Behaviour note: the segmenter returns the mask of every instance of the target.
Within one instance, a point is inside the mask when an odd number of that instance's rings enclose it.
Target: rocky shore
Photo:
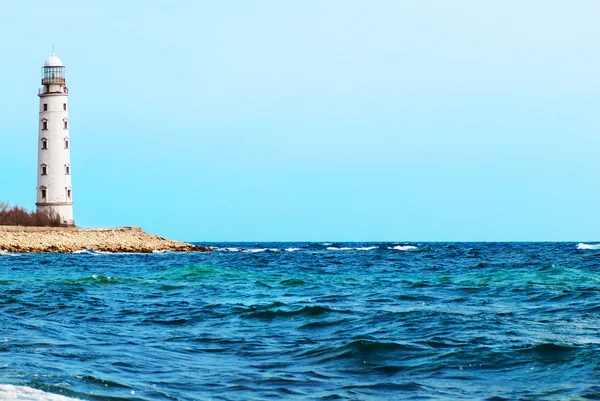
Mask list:
[[[130,227],[110,229],[55,228],[43,227],[26,227],[0,226],[0,251],[19,253],[71,253],[82,250],[89,250],[118,253],[151,253],[155,251],[198,252],[210,251],[210,248],[169,240],[156,235],[145,233],[138,227]]]

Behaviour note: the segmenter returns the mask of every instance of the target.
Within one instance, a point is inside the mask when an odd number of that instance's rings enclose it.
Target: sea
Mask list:
[[[0,400],[270,400],[600,400],[600,245],[587,243],[330,243],[204,243],[217,249],[207,253],[114,254],[86,251],[70,254],[0,254]]]

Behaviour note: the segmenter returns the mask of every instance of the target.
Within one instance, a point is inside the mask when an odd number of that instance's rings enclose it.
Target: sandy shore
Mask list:
[[[80,250],[91,250],[109,252],[144,253],[150,253],[154,251],[199,252],[210,251],[210,248],[202,247],[191,244],[169,240],[161,237],[143,232],[140,227],[132,227],[109,229],[54,228],[38,227],[22,227],[0,226],[0,251],[19,253],[42,253],[46,252],[59,253],[70,253]]]

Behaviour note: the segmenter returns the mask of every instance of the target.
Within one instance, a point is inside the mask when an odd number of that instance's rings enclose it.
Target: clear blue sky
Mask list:
[[[102,1],[6,2],[0,14],[2,93],[0,104],[0,199],[32,207],[35,203],[39,70],[54,44],[67,69],[70,98],[73,186],[76,222],[81,226],[141,225],[149,232],[188,241],[337,240],[444,241],[459,240],[600,240],[600,23],[600,3],[595,0],[560,1],[546,0],[410,0]]]

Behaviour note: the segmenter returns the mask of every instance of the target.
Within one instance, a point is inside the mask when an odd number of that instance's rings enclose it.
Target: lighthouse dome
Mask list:
[[[44,67],[63,67],[63,64],[59,57],[58,58],[55,54],[51,54],[47,59],[44,64]]]

